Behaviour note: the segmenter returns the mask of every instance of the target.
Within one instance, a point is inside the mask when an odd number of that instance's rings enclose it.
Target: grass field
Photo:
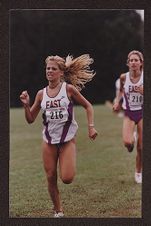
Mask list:
[[[124,217],[141,217],[141,186],[134,182],[135,161],[136,149],[131,153],[127,152],[122,143],[121,133],[122,125],[122,119],[113,114],[105,105],[94,105],[95,115],[95,122],[96,128],[99,134],[95,141],[89,140],[87,133],[87,124],[85,110],[81,107],[75,107],[75,113],[79,128],[77,136],[77,174],[73,183],[69,185],[63,184],[59,178],[58,183],[62,199],[64,209],[66,217],[93,217],[97,218]],[[10,204],[10,217],[52,217],[52,205],[47,190],[47,185],[41,157],[41,134],[42,124],[41,115],[39,115],[35,123],[31,125],[27,124],[24,118],[24,113],[23,109],[10,109],[10,182],[9,186]]]

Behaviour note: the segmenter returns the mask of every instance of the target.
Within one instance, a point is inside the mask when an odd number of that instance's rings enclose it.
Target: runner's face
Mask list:
[[[130,55],[130,56],[128,64],[129,68],[129,69],[134,71],[139,70],[140,70],[141,65],[142,67],[142,61],[141,63],[139,56],[137,54],[134,54]]]
[[[59,68],[58,64],[54,61],[49,61],[46,66],[46,79],[47,77],[48,81],[52,81],[59,80],[60,78],[63,74],[63,73]]]

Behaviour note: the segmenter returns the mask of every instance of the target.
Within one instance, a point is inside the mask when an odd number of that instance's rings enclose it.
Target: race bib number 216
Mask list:
[[[62,107],[60,108],[50,108],[50,109],[46,111],[46,115],[49,120],[50,121],[54,121],[58,120],[62,121],[66,121],[67,119],[66,109]]]

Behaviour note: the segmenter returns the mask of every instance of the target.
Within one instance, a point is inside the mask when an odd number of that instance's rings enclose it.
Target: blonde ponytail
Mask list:
[[[83,89],[84,88],[86,83],[90,81],[91,81],[95,74],[93,70],[90,70],[90,66],[93,62],[93,60],[94,59],[90,58],[89,54],[84,54],[74,59],[72,55],[68,55],[66,58],[65,62],[65,66],[66,66],[64,78],[66,82],[70,83],[76,87],[79,91]]]
[[[93,60],[94,59],[90,58],[89,54],[84,54],[74,59],[72,55],[68,55],[65,59],[59,56],[48,56],[45,61],[46,65],[49,61],[55,61],[58,65],[60,69],[60,70],[64,72],[64,74],[63,78],[60,79],[63,80],[73,85],[80,91],[84,88],[86,83],[92,80],[92,79],[96,73],[95,74],[93,70],[90,70],[90,66],[93,62]]]

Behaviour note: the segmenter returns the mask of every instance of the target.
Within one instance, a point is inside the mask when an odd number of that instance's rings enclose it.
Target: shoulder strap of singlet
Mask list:
[[[62,93],[66,94],[66,82],[63,82],[62,86],[60,90],[60,94],[61,93],[64,94]]]
[[[130,81],[129,74],[129,72],[126,72],[125,75],[125,84]]]
[[[142,80],[144,76],[144,71],[142,69],[141,78]]]
[[[46,94],[46,86],[45,88],[44,86],[43,91],[42,99],[44,99],[44,98]]]

